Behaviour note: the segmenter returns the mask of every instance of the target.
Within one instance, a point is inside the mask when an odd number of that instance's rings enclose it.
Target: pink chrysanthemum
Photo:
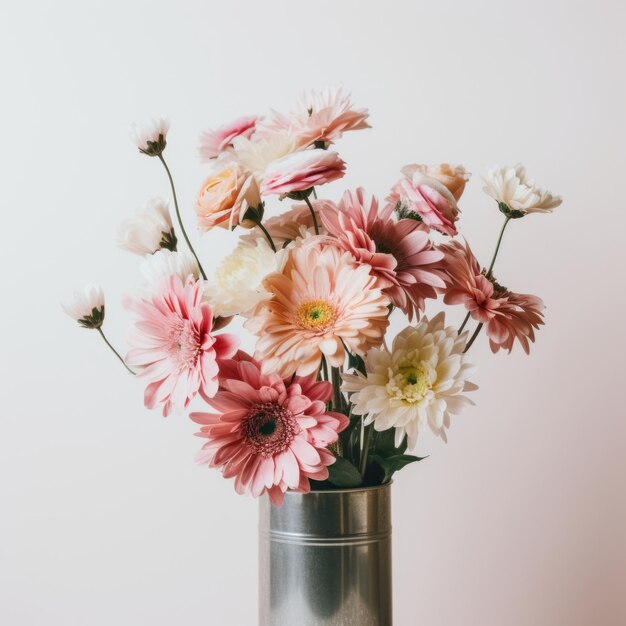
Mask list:
[[[512,292],[498,284],[493,278],[489,279],[481,271],[480,265],[466,242],[453,241],[439,248],[445,253],[445,263],[451,282],[444,290],[444,303],[449,304],[462,304],[469,312],[472,318],[485,326],[492,352],[504,349],[510,353],[516,339],[525,351],[529,354],[529,342],[535,341],[535,330],[544,324],[543,317],[544,304],[540,298],[529,294],[519,294]]]
[[[257,123],[261,118],[257,116],[246,116],[235,120],[214,130],[205,131],[200,135],[199,150],[199,155],[202,161],[207,162],[215,158],[226,149],[232,146],[234,139],[238,137],[250,138],[255,132]]]
[[[335,462],[335,456],[326,448],[338,440],[338,435],[349,423],[344,415],[327,411],[326,406],[332,395],[332,385],[327,382],[315,382],[315,375],[282,379],[276,374],[263,375],[259,364],[240,352],[237,359],[221,362],[220,391],[209,402],[215,413],[192,413],[191,418],[202,426],[198,436],[209,439],[196,459],[200,463],[221,469],[225,478],[235,477],[235,490],[241,494],[247,492],[257,497],[266,491],[275,505],[280,505],[288,489],[305,493],[310,491],[309,479],[324,480],[328,477],[328,466]]]
[[[296,136],[300,145],[306,146],[321,141],[325,147],[342,136],[344,132],[369,128],[367,121],[369,114],[368,109],[355,109],[351,100],[350,94],[344,93],[343,88],[340,86],[319,91],[311,91],[303,94],[297,104],[297,110],[289,115],[284,115],[276,112],[272,112],[272,119],[265,124],[266,128],[277,130],[288,130]]]
[[[333,245],[325,245],[322,237],[311,237],[302,245],[289,250],[282,272],[270,274],[264,281],[264,288],[274,295],[259,305],[253,316],[246,323],[246,328],[258,336],[255,356],[263,365],[264,372],[277,371],[282,377],[295,373],[304,376],[317,372],[323,355],[333,367],[343,366],[346,355],[344,345],[353,353],[363,355],[369,348],[381,345],[388,322],[388,299],[378,287],[368,265],[357,265],[352,256]]]
[[[198,393],[207,398],[212,397],[218,390],[218,359],[230,358],[236,352],[239,340],[235,335],[227,334],[212,336],[212,312],[209,304],[202,302],[203,285],[201,280],[196,282],[191,278],[184,284],[176,274],[162,280],[159,292],[151,298],[131,301],[127,304],[138,316],[130,341],[132,348],[127,354],[126,363],[141,369],[140,375],[152,380],[145,390],[144,402],[148,409],[163,403],[163,415],[168,416],[172,412],[181,412]]]
[[[337,239],[340,246],[354,256],[358,262],[372,267],[372,273],[378,278],[378,283],[394,304],[406,313],[410,320],[425,308],[424,298],[436,298],[436,288],[445,287],[444,276],[438,265],[444,254],[434,249],[425,227],[415,220],[403,219],[396,222],[392,220],[394,206],[390,205],[380,209],[375,197],[368,201],[362,187],[353,192],[347,191],[338,205],[325,201],[320,207],[321,219],[329,234]]]

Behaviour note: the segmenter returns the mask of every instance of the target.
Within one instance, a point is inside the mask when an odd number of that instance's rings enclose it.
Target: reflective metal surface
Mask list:
[[[392,619],[391,542],[391,509],[390,484],[378,487],[349,490],[313,492],[309,494],[287,493],[282,507],[273,507],[267,497],[261,498],[259,534],[260,557],[259,596],[259,626],[391,626]]]

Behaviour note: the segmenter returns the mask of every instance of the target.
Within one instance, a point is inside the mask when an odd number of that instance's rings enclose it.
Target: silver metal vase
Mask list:
[[[283,505],[275,508],[265,496],[260,501],[259,550],[259,626],[392,626],[391,517],[391,485],[331,491],[314,491],[308,494],[287,493]]]

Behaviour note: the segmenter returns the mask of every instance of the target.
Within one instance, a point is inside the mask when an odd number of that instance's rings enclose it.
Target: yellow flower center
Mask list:
[[[421,401],[432,387],[432,382],[430,376],[428,367],[419,359],[419,355],[412,350],[398,365],[397,373],[390,379],[386,386],[386,390],[390,397],[408,404],[413,404]]]
[[[314,300],[304,302],[299,306],[296,312],[296,322],[300,327],[315,330],[326,328],[335,321],[336,313],[335,308],[330,304],[322,300]]]

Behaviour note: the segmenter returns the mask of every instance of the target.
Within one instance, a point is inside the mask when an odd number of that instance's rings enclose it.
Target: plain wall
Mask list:
[[[405,163],[461,162],[475,174],[462,200],[462,229],[484,264],[491,254],[502,219],[494,202],[482,194],[480,176],[490,164],[525,162],[531,175],[565,199],[552,216],[530,216],[509,226],[495,272],[513,290],[541,295],[547,304],[546,321],[528,358],[517,346],[512,355],[490,355],[484,336],[471,351],[478,366],[476,407],[454,420],[447,445],[426,434],[417,449],[430,458],[399,473],[394,484],[395,609],[398,626],[616,626],[626,623],[626,518],[624,374],[625,325],[624,78],[626,12],[621,1],[404,1],[120,2],[5,2],[0,9],[1,108],[0,155],[1,199],[0,464],[0,623],[10,626],[169,626],[176,624],[251,626],[256,622],[256,501],[235,495],[231,481],[192,462],[200,443],[190,419],[163,417],[142,407],[143,383],[126,374],[95,333],[80,329],[60,311],[59,301],[87,281],[101,281],[107,294],[106,332],[123,351],[129,322],[120,300],[139,286],[138,258],[115,248],[115,226],[148,197],[169,192],[159,162],[139,155],[125,134],[128,123],[164,113],[172,119],[167,156],[177,181],[184,217],[209,269],[234,245],[235,237],[224,232],[198,236],[193,225],[192,199],[206,169],[195,157],[198,133],[240,115],[288,109],[302,89],[344,82],[359,106],[369,107],[373,129],[348,135],[337,144],[349,167],[346,178],[326,189],[331,198],[358,184],[383,197]],[[457,324],[464,314],[456,308],[448,319]]]

